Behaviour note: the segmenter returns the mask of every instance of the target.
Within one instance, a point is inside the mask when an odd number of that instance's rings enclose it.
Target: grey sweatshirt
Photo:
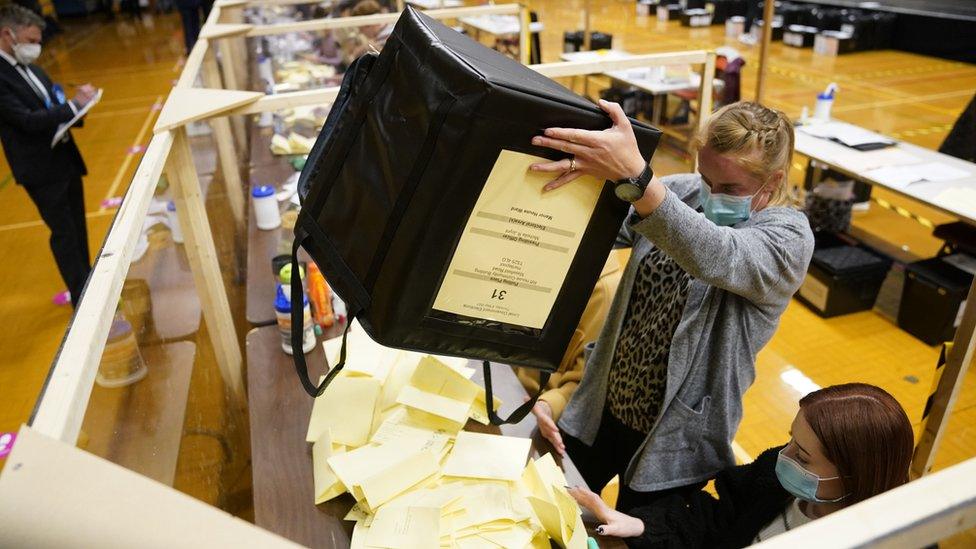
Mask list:
[[[664,251],[694,278],[689,282],[688,298],[669,350],[666,389],[658,419],[630,463],[623,482],[636,491],[658,491],[708,479],[722,469],[735,464],[731,443],[743,414],[743,395],[755,379],[755,356],[771,338],[788,303],[802,282],[813,252],[813,236],[804,214],[789,207],[767,207],[733,227],[718,227],[698,212],[701,177],[695,173],[663,177],[668,195],[649,217],[628,216],[618,236],[617,246],[633,248],[602,332],[591,351],[581,383],[558,422],[560,429],[591,446],[597,434],[606,397],[608,375],[639,265],[655,245]]]

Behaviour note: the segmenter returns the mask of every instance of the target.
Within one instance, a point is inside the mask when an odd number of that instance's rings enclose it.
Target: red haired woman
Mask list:
[[[715,479],[717,498],[704,491],[673,494],[650,505],[629,510],[629,515],[612,509],[594,493],[585,488],[576,487],[570,491],[580,503],[591,510],[604,523],[597,530],[602,533],[627,538],[628,546],[641,548],[686,547],[742,547],[765,540],[906,483],[913,450],[913,431],[905,411],[889,393],[873,385],[851,383],[819,389],[800,400],[800,410],[793,421],[790,442],[785,446],[767,450],[752,463],[723,470]]]

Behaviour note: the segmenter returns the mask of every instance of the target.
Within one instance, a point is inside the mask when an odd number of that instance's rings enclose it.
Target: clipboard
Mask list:
[[[55,133],[51,143],[51,148],[54,148],[57,143],[61,141],[66,132],[79,120],[88,113],[91,108],[100,101],[104,90],[100,88],[97,91],[95,96],[83,107],[76,113],[72,119],[65,123],[59,125],[57,130]]]

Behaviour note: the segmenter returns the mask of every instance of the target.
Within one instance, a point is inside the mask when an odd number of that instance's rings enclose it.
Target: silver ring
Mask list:
[[[569,171],[572,172],[576,171],[576,163],[575,156],[574,156],[570,158],[570,167]]]

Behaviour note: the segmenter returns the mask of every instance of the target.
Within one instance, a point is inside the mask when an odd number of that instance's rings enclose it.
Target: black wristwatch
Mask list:
[[[628,202],[634,202],[640,199],[644,194],[645,190],[652,178],[653,172],[648,164],[637,178],[628,178],[616,180],[614,191],[617,197]]]

